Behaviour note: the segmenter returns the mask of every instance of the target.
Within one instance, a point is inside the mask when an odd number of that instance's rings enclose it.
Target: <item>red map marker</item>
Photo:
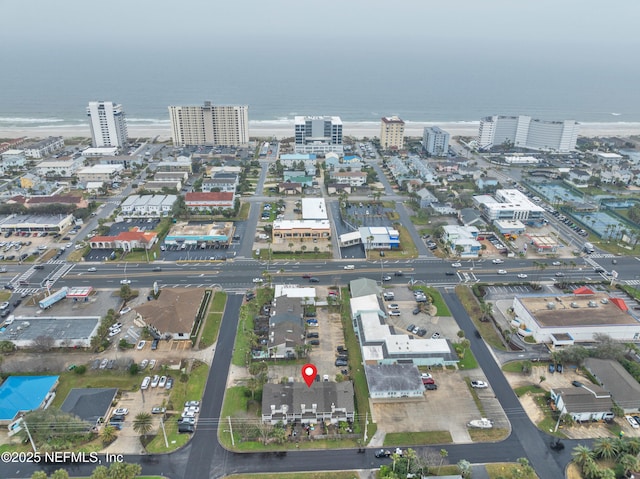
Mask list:
[[[312,364],[307,364],[302,367],[301,373],[304,380],[308,387],[310,387],[314,381],[317,374],[317,368]]]

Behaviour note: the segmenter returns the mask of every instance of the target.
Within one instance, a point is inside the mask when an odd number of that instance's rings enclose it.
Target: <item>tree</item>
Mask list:
[[[117,437],[116,427],[110,425],[106,425],[108,426],[105,426],[101,434],[102,438],[103,445],[106,446],[113,442]]]
[[[482,315],[480,319],[482,322],[487,321],[487,317],[492,315],[493,311],[493,303],[489,302],[482,301],[480,304]]]
[[[13,352],[17,349],[14,343],[10,341],[6,340],[2,341],[0,341],[0,353],[6,354],[9,353]]]
[[[114,462],[108,468],[104,466],[98,466],[90,477],[90,479],[134,479],[141,474],[142,470],[141,465],[122,462]]]
[[[604,459],[612,459],[617,455],[618,451],[614,439],[609,437],[605,437],[594,440],[594,444],[593,451],[596,457]]]
[[[448,456],[448,451],[445,449],[441,449],[440,452],[440,456],[441,458],[440,463],[438,467],[438,476],[440,472],[440,470],[445,461]]]
[[[48,477],[51,479],[69,479],[69,475],[67,471],[63,469],[59,469],[55,471]]]
[[[136,415],[134,419],[133,426],[134,431],[141,435],[146,435],[151,431],[152,427],[152,418],[150,414],[145,412],[143,412]]]
[[[37,471],[32,474],[31,479],[48,479],[48,478],[47,474],[43,471]]]
[[[624,454],[618,457],[617,461],[620,466],[624,471],[626,478],[629,472],[636,471],[640,468],[640,461],[635,455],[631,454]]]
[[[132,291],[130,285],[126,284],[125,284],[120,287],[120,296],[123,300],[127,301],[133,297]]]
[[[33,349],[39,352],[43,352],[50,351],[53,347],[55,342],[52,336],[45,335],[40,335],[33,339],[32,344]]]
[[[470,462],[466,460],[463,459],[458,462],[457,465],[462,476],[467,479],[472,477],[472,466]]]
[[[412,471],[411,468],[412,463],[410,462],[413,460],[415,461],[417,457],[416,451],[414,449],[408,448],[404,453],[404,457],[407,461],[407,473],[409,473]],[[417,465],[414,461],[413,465],[415,466]]]
[[[539,384],[540,384],[546,380],[546,377],[544,375],[540,375],[539,380]]]

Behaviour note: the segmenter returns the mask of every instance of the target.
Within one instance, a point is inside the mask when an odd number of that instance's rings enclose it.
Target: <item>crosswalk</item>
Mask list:
[[[48,281],[52,284],[56,281],[61,277],[62,277],[70,271],[75,267],[75,264],[64,264],[63,266],[59,268],[49,277]]]
[[[46,262],[46,264],[57,264],[62,265],[68,263],[64,260],[57,259],[59,260],[57,260],[51,259]]]
[[[15,290],[14,288],[14,293],[19,294],[24,294],[22,293],[29,294],[34,294],[40,291],[40,288],[16,288]]]
[[[625,284],[632,286],[640,285],[640,279],[635,279],[631,280],[625,280]]]
[[[609,253],[592,253],[586,258],[592,258],[596,259],[605,258],[614,258],[617,256],[616,255]]]

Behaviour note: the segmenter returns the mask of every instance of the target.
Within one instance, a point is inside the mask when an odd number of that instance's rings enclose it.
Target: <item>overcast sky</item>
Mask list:
[[[616,54],[636,54],[640,45],[637,24],[640,14],[640,2],[633,0],[382,0],[227,0],[62,0],[0,0],[3,21],[0,30],[0,50],[18,50],[69,45],[145,47],[173,45],[182,48],[216,42],[250,45],[257,40],[278,44],[284,37],[292,48],[301,49],[307,44],[340,44],[347,50],[388,42],[395,48],[422,46],[430,43],[468,49],[470,55],[483,55],[483,48],[504,48],[506,53],[518,47],[533,48],[537,45],[553,45],[557,54],[564,45],[571,52],[584,52],[591,48]]]

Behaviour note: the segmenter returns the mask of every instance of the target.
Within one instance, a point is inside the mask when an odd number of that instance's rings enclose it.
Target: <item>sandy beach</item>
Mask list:
[[[57,127],[5,128],[0,129],[0,138],[17,138],[21,137],[42,138],[49,136],[62,136],[66,138],[77,137],[91,137],[88,124],[86,128],[66,126]],[[405,125],[405,136],[412,137],[421,137],[424,127],[437,126],[450,133],[451,136],[477,136],[479,122],[414,122],[408,121]],[[590,137],[603,136],[625,136],[640,135],[640,122],[635,123],[627,122],[602,122],[600,123],[583,123],[580,127],[580,136]],[[293,122],[269,121],[250,122],[249,134],[253,138],[280,138],[293,137]],[[162,126],[148,126],[128,125],[129,138],[153,138],[157,137],[157,141],[171,141],[171,134],[169,128]],[[374,122],[344,122],[343,132],[345,136],[352,136],[359,138],[379,136],[379,125]]]

